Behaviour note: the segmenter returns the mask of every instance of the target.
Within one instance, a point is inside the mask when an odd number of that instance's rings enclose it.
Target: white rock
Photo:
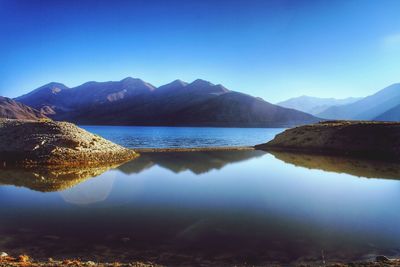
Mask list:
[[[8,255],[8,254],[4,252],[0,252],[0,257],[7,257]]]

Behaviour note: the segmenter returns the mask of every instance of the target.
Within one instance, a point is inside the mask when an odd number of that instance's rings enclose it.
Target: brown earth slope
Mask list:
[[[113,163],[121,163],[130,159],[134,158],[137,154],[131,150],[127,149],[86,131],[73,124],[65,122],[41,121],[17,120],[0,120],[0,162],[1,166],[10,165],[15,165],[76,166],[86,166],[101,165]]]
[[[4,97],[0,96],[0,118],[17,119],[24,119],[37,120],[42,118],[46,118],[46,116],[44,115],[39,111],[23,104],[15,101],[9,98]]]
[[[400,123],[392,122],[356,121],[327,121],[314,124],[297,127],[289,129],[278,135],[272,140],[267,143],[255,146],[256,149],[269,150],[297,151],[324,154],[330,154],[352,156],[377,159],[393,160],[397,161],[400,160]]]

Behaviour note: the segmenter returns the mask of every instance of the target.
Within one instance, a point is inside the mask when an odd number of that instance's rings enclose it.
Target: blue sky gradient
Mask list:
[[[0,0],[0,95],[16,97],[51,81],[61,82],[72,87],[90,80],[102,81],[119,80],[128,76],[137,77],[158,86],[178,78],[189,82],[199,78],[222,84],[231,89],[262,97],[267,101],[274,102],[301,95],[331,97],[365,96],[400,80],[400,0],[319,1],[213,0],[167,0],[98,1],[58,0],[49,1],[39,0]]]

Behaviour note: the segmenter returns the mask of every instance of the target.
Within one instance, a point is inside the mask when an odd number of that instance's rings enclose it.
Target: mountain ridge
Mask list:
[[[357,98],[358,97],[350,97],[342,99],[337,99],[333,97],[329,98],[311,97],[313,96],[301,95],[303,96],[295,97],[291,98],[284,101],[278,102],[277,105],[288,108],[291,108],[315,115],[322,112],[328,108],[334,106],[338,106],[355,102],[362,99],[361,97]]]
[[[119,81],[97,82],[88,82],[72,88],[65,87],[60,83],[49,83],[15,99],[39,110],[55,120],[64,120],[81,124],[136,125],[210,126],[243,127],[286,127],[319,121],[319,119],[309,114],[296,110],[279,107],[262,99],[230,90],[220,84],[214,84],[206,80],[198,79],[190,83],[177,80],[162,86],[156,87],[140,79],[128,77]]]
[[[316,115],[320,117],[326,119],[342,119],[365,120],[372,120],[378,117],[382,114],[388,111],[396,106],[400,103],[400,83],[394,83],[380,90],[373,94],[353,103],[340,106],[335,106],[328,109]]]

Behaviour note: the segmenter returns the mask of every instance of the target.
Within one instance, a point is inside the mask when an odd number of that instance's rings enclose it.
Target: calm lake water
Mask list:
[[[265,142],[274,138],[276,134],[281,132],[285,129],[279,128],[227,128],[205,127],[151,127],[129,126],[80,126],[93,133],[95,133],[107,139],[126,147],[133,148],[166,148],[189,147],[231,146],[251,146]]]
[[[380,254],[391,256],[400,255],[400,195],[399,166],[394,164],[333,157],[323,157],[283,153],[270,154],[262,151],[146,153],[132,161],[113,169],[46,171],[0,170],[0,250],[13,254],[26,253],[37,258],[79,258],[89,260],[146,260],[175,266],[184,265],[209,265],[222,266],[247,263],[260,265],[277,262],[287,265],[302,262],[310,262],[320,266],[324,262],[366,260]]]

